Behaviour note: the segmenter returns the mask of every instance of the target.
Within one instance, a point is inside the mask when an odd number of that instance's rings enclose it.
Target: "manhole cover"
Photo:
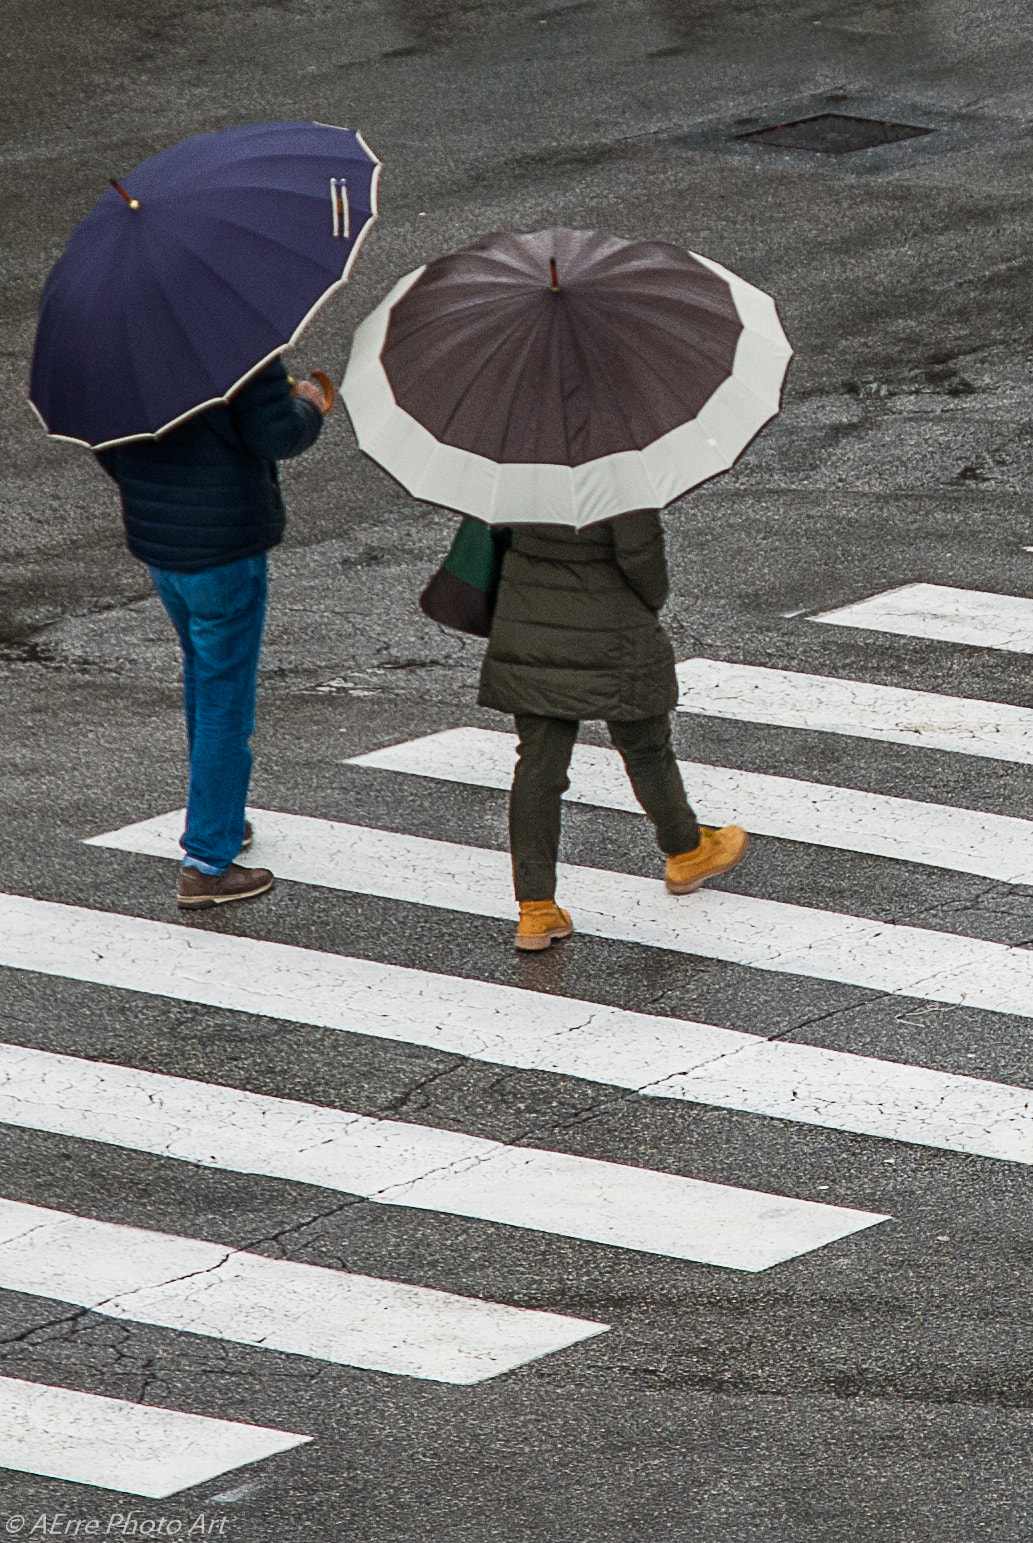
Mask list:
[[[761,129],[735,137],[775,148],[808,151],[829,154],[844,154],[868,149],[932,133],[931,129],[912,125],[833,113],[825,113]]]

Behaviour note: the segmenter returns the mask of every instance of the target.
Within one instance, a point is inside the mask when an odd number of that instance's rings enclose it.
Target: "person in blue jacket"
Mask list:
[[[252,766],[249,740],[254,728],[257,673],[265,615],[268,550],[281,541],[286,519],[276,462],[302,453],[315,442],[332,404],[332,388],[310,381],[293,383],[278,359],[251,378],[227,402],[208,409],[156,439],[141,440],[98,451],[97,458],[120,487],[128,549],[144,563],[181,643],[189,777],[183,863],[176,897],[181,908],[203,908],[253,897],[273,888],[274,875],[266,869],[241,867],[233,860],[252,843],[245,810]]]

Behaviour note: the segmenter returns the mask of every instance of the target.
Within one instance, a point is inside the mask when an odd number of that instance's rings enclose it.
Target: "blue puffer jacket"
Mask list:
[[[139,441],[97,452],[97,459],[120,486],[128,547],[134,556],[151,566],[182,572],[197,572],[259,554],[281,541],[286,518],[275,462],[301,453],[316,441],[322,426],[322,414],[314,404],[292,395],[284,366],[278,359],[247,383],[227,404],[211,408],[158,439]]]

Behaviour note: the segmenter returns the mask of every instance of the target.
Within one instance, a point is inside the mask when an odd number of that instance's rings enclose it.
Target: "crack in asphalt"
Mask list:
[[[453,1060],[450,1064],[422,1077],[401,1093],[378,1106],[378,1115],[400,1114],[424,1089],[449,1076],[455,1071],[467,1066],[480,1064],[473,1057],[461,1057]]]

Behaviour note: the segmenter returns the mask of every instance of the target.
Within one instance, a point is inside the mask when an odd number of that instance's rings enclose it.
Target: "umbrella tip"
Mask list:
[[[109,179],[110,184],[131,209],[135,210],[139,209],[140,205],[138,200],[132,197],[116,178]]]
[[[554,256],[549,258],[550,289],[554,293],[558,293],[560,288],[558,274],[557,262]]]

